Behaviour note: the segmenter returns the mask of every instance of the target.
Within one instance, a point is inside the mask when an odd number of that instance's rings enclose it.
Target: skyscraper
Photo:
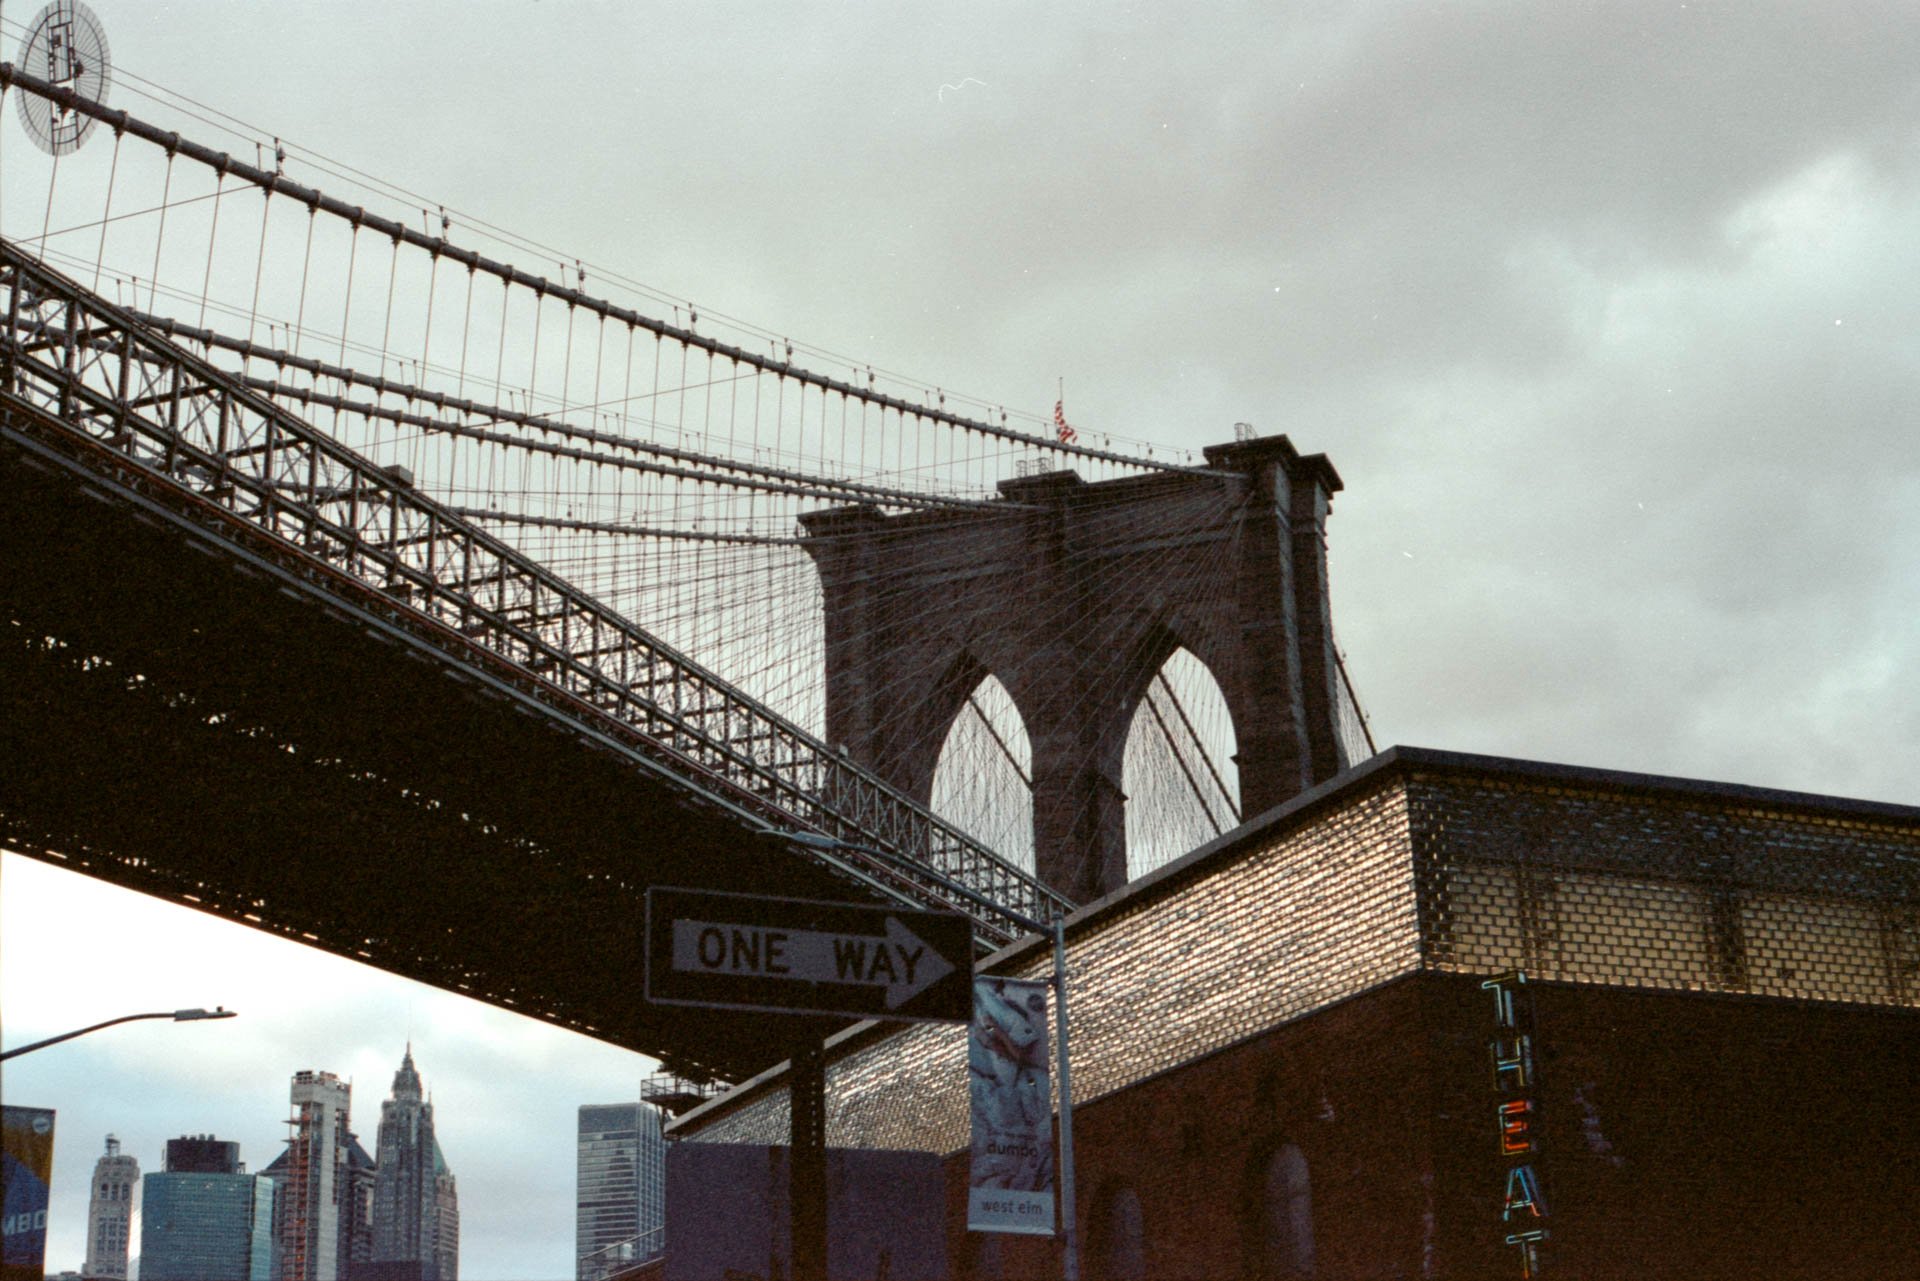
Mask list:
[[[349,1132],[347,1136],[348,1176],[344,1192],[340,1226],[339,1275],[342,1281],[358,1281],[370,1266],[374,1201],[375,1165],[373,1158],[360,1143],[356,1134]]]
[[[584,1105],[579,1108],[576,1216],[576,1281],[594,1281],[657,1252],[659,1231],[664,1225],[664,1183],[665,1145],[659,1112],[648,1104],[639,1102],[609,1105]]]
[[[143,1281],[275,1281],[274,1209],[276,1188],[273,1180],[263,1175],[247,1175],[238,1159],[238,1144],[200,1135],[168,1141],[165,1171],[144,1177],[140,1272]]]
[[[82,1273],[88,1278],[103,1281],[123,1281],[127,1278],[135,1186],[139,1178],[138,1162],[133,1156],[121,1153],[118,1138],[109,1134],[105,1140],[105,1154],[96,1161],[90,1193],[87,1238],[88,1245]]]
[[[351,1130],[349,1122],[351,1086],[331,1072],[301,1071],[293,1075],[291,1133],[288,1146],[263,1173],[274,1178],[279,1188],[274,1231],[280,1252],[279,1281],[348,1281],[355,1267],[368,1260],[373,1163]]]
[[[383,1102],[377,1139],[373,1202],[371,1266],[367,1274],[373,1281],[455,1281],[457,1276],[458,1222],[456,1185],[436,1138],[433,1105],[424,1094],[409,1044],[393,1081],[391,1096]]]

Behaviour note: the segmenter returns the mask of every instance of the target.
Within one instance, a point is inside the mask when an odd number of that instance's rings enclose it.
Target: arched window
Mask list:
[[[990,674],[972,690],[951,725],[936,764],[931,789],[931,809],[1020,868],[1033,873],[1035,865],[1031,746],[1025,724],[1007,689]]]
[[[1122,763],[1128,878],[1134,879],[1239,825],[1241,819],[1236,736],[1226,698],[1209,669],[1187,649],[1176,649],[1148,684],[1130,724]]]
[[[1144,1230],[1141,1207],[1137,1194],[1128,1185],[1116,1184],[1106,1189],[1096,1204],[1097,1213],[1092,1226],[1089,1275],[1107,1281],[1146,1281]]]
[[[1310,1180],[1306,1160],[1297,1145],[1287,1144],[1272,1152],[1263,1163],[1257,1187],[1257,1203],[1253,1217],[1255,1276],[1279,1281],[1296,1281],[1314,1276],[1314,1243]]]

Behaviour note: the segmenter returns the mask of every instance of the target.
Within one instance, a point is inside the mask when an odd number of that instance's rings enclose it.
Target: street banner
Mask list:
[[[44,1274],[44,1259],[53,1152],[54,1110],[6,1105],[0,1118],[0,1202],[3,1206],[4,1234],[0,1241],[0,1281],[40,1281]]]
[[[968,1038],[972,1129],[971,1168],[968,1230],[1045,1235],[1055,1234],[1054,1156],[1051,1123],[1047,982],[978,976],[974,980],[974,1014]]]

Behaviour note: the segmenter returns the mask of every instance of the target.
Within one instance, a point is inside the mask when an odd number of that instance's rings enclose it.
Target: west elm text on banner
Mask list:
[[[974,1015],[970,1028],[968,1053],[972,1126],[971,1171],[968,1216],[968,1230],[1051,1235],[1055,1233],[1054,1160],[1049,1062],[1048,983],[977,975],[974,981]]]

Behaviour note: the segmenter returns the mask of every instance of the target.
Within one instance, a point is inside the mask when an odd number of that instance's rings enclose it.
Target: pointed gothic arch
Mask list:
[[[1124,740],[1121,773],[1124,795],[1128,878],[1135,878],[1238,826],[1242,818],[1236,726],[1225,691],[1206,664],[1186,646],[1178,646],[1154,669],[1137,699]]]
[[[1003,683],[988,672],[961,697],[951,714],[937,754],[929,788],[929,808],[1029,873],[1035,869],[1031,742],[1017,704]]]
[[[956,708],[948,681],[963,679],[970,663],[996,674],[1021,712],[1032,746],[1035,837],[1039,878],[1074,901],[1090,901],[1127,881],[1122,767],[1127,728],[1146,685],[1176,647],[1184,646],[1205,664],[1222,690],[1237,731],[1243,813],[1260,813],[1338,772],[1345,764],[1335,717],[1337,672],[1326,593],[1325,520],[1340,479],[1323,455],[1300,456],[1283,435],[1207,448],[1207,468],[1087,484],[1071,471],[1020,477],[998,485],[1004,502],[975,511],[887,514],[867,505],[805,514],[805,546],[820,574],[824,604],[828,739],[917,800],[927,800],[938,753]]]

